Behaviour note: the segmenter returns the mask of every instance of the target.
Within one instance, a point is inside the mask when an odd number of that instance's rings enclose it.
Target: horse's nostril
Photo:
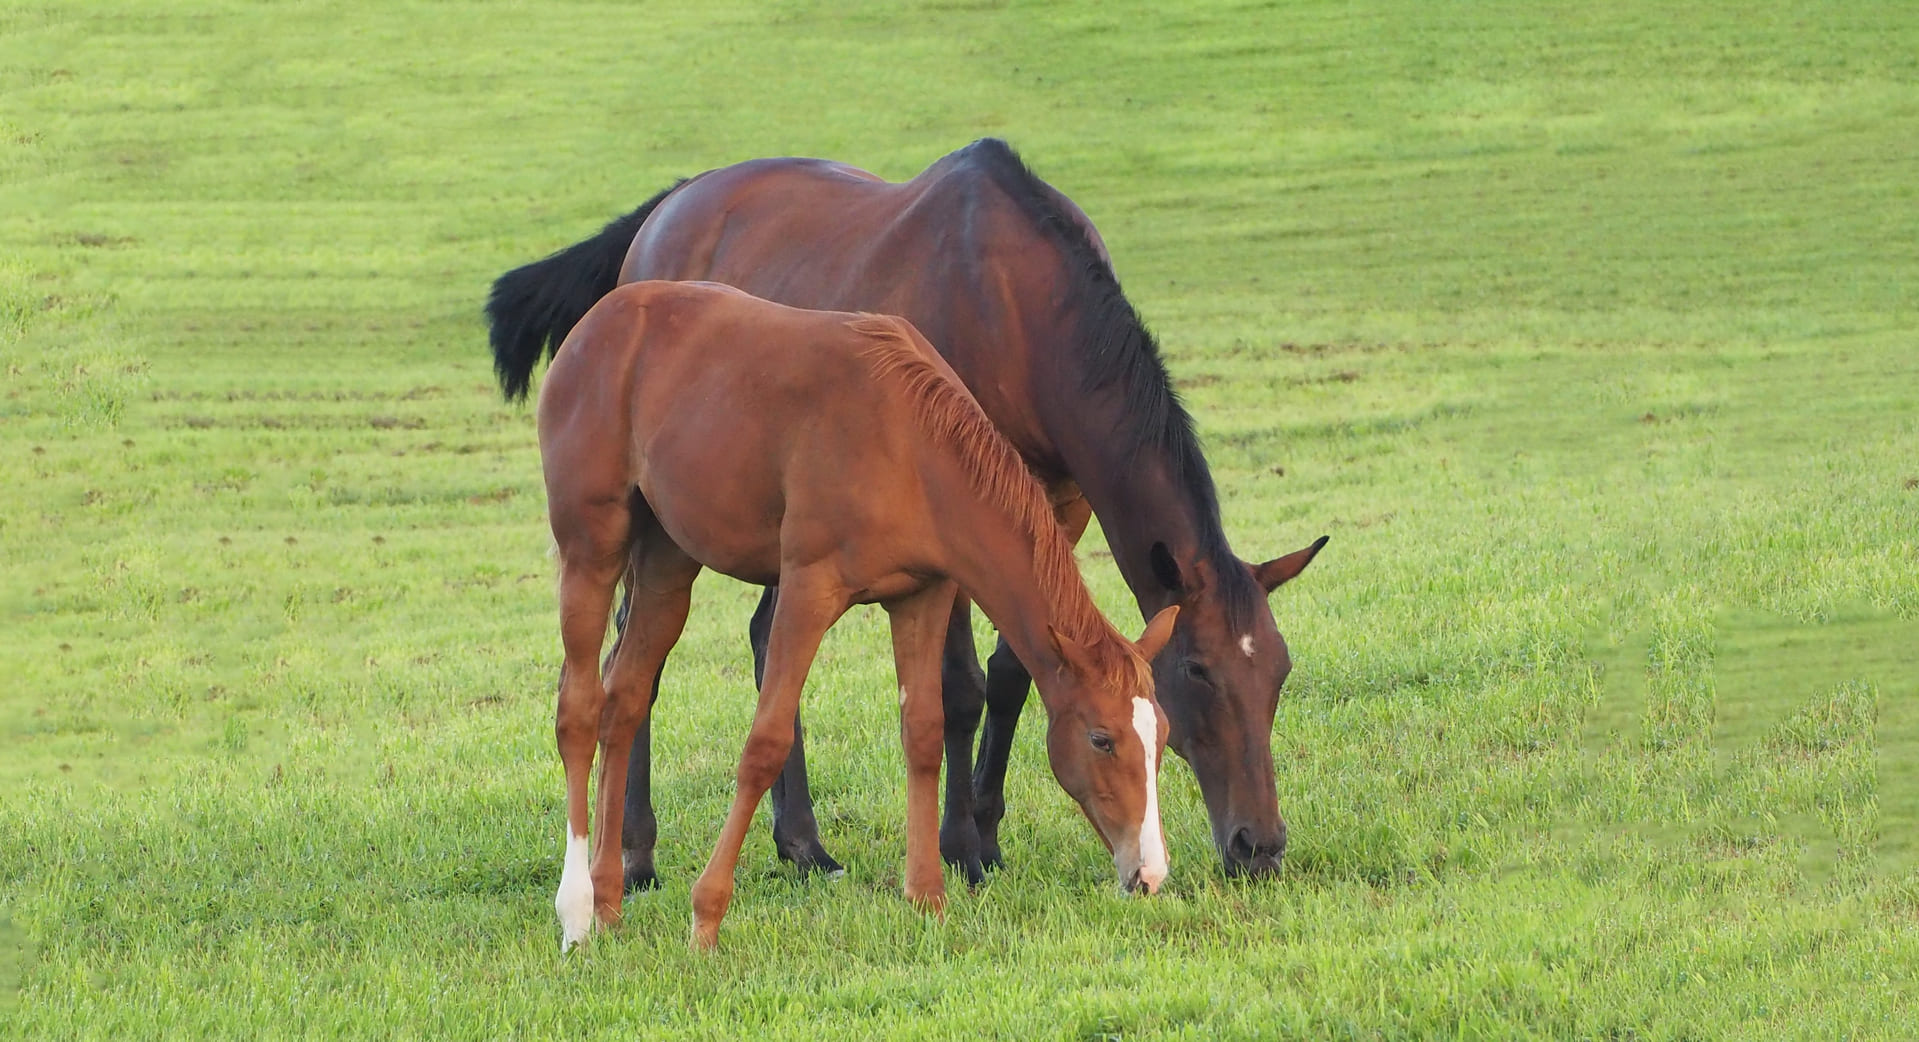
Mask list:
[[[1228,870],[1234,873],[1250,872],[1256,875],[1265,874],[1276,870],[1285,848],[1285,833],[1282,825],[1277,835],[1270,840],[1257,840],[1249,827],[1241,827],[1234,830],[1226,845],[1225,852]]]

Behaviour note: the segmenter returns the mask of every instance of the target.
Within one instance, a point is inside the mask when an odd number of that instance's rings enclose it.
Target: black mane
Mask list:
[[[1077,342],[1083,358],[1082,388],[1089,392],[1116,390],[1122,397],[1126,422],[1115,431],[1123,456],[1155,455],[1166,461],[1200,516],[1200,551],[1214,566],[1231,622],[1236,626],[1247,620],[1262,594],[1224,538],[1217,491],[1192,422],[1165,368],[1156,342],[1121,289],[1118,279],[1079,221],[1061,210],[1058,193],[1033,174],[1010,145],[997,138],[983,138],[962,149],[1066,254],[1074,283],[1071,298],[1080,304]]]

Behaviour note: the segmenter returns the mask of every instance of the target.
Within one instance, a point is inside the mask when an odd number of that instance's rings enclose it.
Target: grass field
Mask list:
[[[1119,1038],[1908,1038],[1919,1021],[1919,17],[1905,1],[1845,3],[834,4],[632,5],[96,3],[0,7],[0,886],[0,1034],[16,1037]],[[560,872],[561,778],[550,731],[558,633],[532,417],[494,392],[478,309],[492,276],[594,231],[677,176],[761,154],[831,155],[897,178],[986,133],[1007,137],[1095,219],[1202,427],[1237,548],[1257,560],[1331,533],[1329,549],[1274,601],[1297,664],[1273,736],[1291,842],[1282,879],[1248,887],[1222,877],[1190,771],[1172,763],[1162,785],[1174,874],[1159,899],[1118,897],[1095,839],[1049,777],[1030,717],[1009,783],[1008,870],[931,922],[899,899],[904,789],[882,619],[859,610],[828,641],[806,702],[822,824],[847,878],[807,883],[782,870],[756,827],[718,955],[686,952],[687,888],[717,832],[752,702],[744,630],[756,590],[705,577],[657,721],[664,891],[630,899],[623,929],[562,958],[550,900]],[[1127,631],[1136,616],[1095,532],[1081,556],[1095,594]]]

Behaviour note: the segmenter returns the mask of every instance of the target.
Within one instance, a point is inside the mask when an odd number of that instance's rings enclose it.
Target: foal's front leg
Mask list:
[[[693,919],[691,945],[696,949],[712,949],[717,943],[718,930],[731,899],[738,857],[757,805],[785,763],[792,744],[794,721],[805,678],[825,632],[849,605],[844,593],[834,584],[799,582],[788,576],[772,620],[766,669],[752,728],[737,770],[735,796],[710,860],[692,888]]]
[[[904,889],[908,899],[926,911],[943,912],[945,891],[938,840],[938,792],[944,721],[941,693],[941,662],[946,626],[953,617],[957,587],[951,581],[941,581],[906,599],[886,606],[890,615],[897,676],[900,687],[901,738],[907,766],[907,850]]]

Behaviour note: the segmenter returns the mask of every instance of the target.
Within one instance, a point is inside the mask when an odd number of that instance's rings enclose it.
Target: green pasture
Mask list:
[[[7,2],[0,26],[0,1037],[733,1038],[1911,1038],[1919,1017],[1919,9],[1891,2],[830,3],[650,4]],[[758,155],[828,155],[897,178],[982,134],[1005,136],[1097,221],[1203,432],[1235,546],[1256,560],[1332,535],[1314,567],[1273,599],[1297,664],[1272,735],[1291,842],[1282,879],[1249,886],[1223,878],[1190,771],[1172,762],[1161,791],[1174,871],[1164,896],[1129,901],[1112,891],[1102,849],[1046,770],[1034,707],[1015,756],[1004,872],[928,921],[899,898],[904,790],[882,613],[858,610],[830,636],[805,703],[824,834],[849,875],[809,882],[776,864],[762,822],[749,842],[720,953],[687,952],[687,888],[717,833],[752,702],[744,629],[756,590],[704,577],[657,716],[663,890],[629,900],[624,927],[563,958],[551,905],[562,853],[561,775],[550,732],[558,631],[532,416],[495,393],[478,309],[494,275],[585,236],[678,176]],[[1087,581],[1124,630],[1138,619],[1095,531],[1081,549]]]

